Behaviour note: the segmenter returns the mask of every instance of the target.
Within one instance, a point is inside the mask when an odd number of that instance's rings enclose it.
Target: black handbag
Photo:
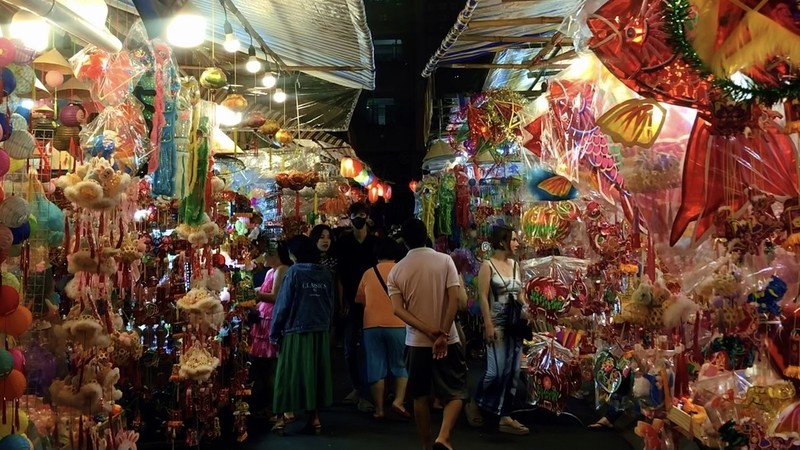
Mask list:
[[[529,340],[533,339],[533,332],[527,320],[523,315],[522,305],[516,300],[513,294],[509,293],[505,310],[505,321],[504,326],[506,334],[514,339]],[[493,268],[500,278],[503,284],[508,288],[508,284],[493,264],[489,261]],[[512,273],[516,274],[516,260],[513,265]]]

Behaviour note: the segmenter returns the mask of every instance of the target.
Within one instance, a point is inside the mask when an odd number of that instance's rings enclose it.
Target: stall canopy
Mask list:
[[[278,84],[287,94],[286,104],[271,106],[285,111],[290,115],[300,115],[300,130],[346,131],[361,90],[373,90],[375,85],[373,47],[362,1],[353,0],[333,0],[322,3],[308,0],[259,0],[237,1],[223,0],[232,28],[242,45],[239,53],[232,55],[221,49],[224,38],[224,12],[219,0],[192,0],[192,6],[209,18],[209,43],[214,42],[217,51],[212,53],[209,47],[196,48],[194,52],[194,66],[181,64],[185,73],[197,76],[207,66],[216,65],[230,74],[235,66],[243,66],[247,60],[247,48],[251,40],[249,30],[253,31],[253,42],[260,60],[266,59],[269,70],[281,73]],[[239,75],[237,81],[230,77],[229,82],[242,84],[244,90],[256,96],[259,92],[260,77]],[[131,0],[111,0],[107,3],[113,8],[131,15],[139,15]],[[130,25],[128,18],[118,19],[111,13],[109,18],[117,32],[124,35],[124,27]]]

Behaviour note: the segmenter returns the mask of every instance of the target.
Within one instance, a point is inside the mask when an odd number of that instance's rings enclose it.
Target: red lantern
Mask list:
[[[383,197],[387,203],[392,197],[392,188],[391,186],[387,184],[385,187]]]
[[[409,188],[412,192],[416,192],[419,182],[414,180],[413,180],[408,184]]]
[[[379,197],[378,190],[379,189],[375,186],[374,186],[368,190],[368,199],[370,203],[376,203]]]
[[[346,157],[341,160],[340,167],[340,173],[342,177],[349,178],[354,178],[360,173],[363,168],[361,162],[352,158]]]
[[[376,181],[375,186],[377,189],[377,194],[379,197],[383,197],[385,192],[385,187],[384,183],[377,182]]]

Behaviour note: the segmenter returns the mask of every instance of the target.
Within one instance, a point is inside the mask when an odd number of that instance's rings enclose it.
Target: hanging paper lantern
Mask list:
[[[666,110],[657,100],[649,98],[630,99],[615,106],[602,115],[596,122],[600,129],[616,142],[628,147],[635,145],[644,148],[650,148],[655,142],[664,124],[666,116]]]
[[[376,182],[375,185],[376,189],[377,187],[377,192],[379,197],[383,197],[383,196],[385,192],[385,188],[384,183]]]
[[[0,280],[0,284],[14,287],[17,291],[21,291],[21,284],[18,278],[13,274],[9,272],[3,272]]]
[[[414,180],[410,181],[408,186],[409,188],[412,192],[416,192],[419,182]]]
[[[13,244],[13,235],[11,231],[8,227],[4,225],[0,225],[0,250],[4,250],[7,251]]]
[[[57,88],[64,84],[64,75],[60,71],[54,70],[49,70],[45,75],[45,81],[46,85],[52,88]]]
[[[31,227],[31,222],[29,221],[17,227],[9,228],[13,236],[13,245],[19,244],[23,242],[29,238],[32,232]]]
[[[11,434],[0,440],[0,450],[29,450],[31,447],[32,449],[30,440],[23,434]],[[10,423],[15,421],[12,416],[6,421]],[[19,433],[23,433],[27,428],[23,430],[18,430]]]
[[[202,87],[213,90],[225,87],[228,83],[227,76],[223,70],[217,67],[207,68],[201,75],[199,82]]]
[[[260,134],[269,135],[273,135],[277,133],[280,129],[280,125],[276,120],[272,119],[267,119],[264,124],[260,126],[258,130]]]
[[[367,181],[369,177],[369,173],[366,169],[362,169],[357,175],[353,177],[354,181],[358,183],[363,186],[366,181]]]
[[[0,177],[8,173],[8,170],[11,165],[11,160],[5,150],[0,149]]]
[[[16,88],[16,79],[12,71],[8,68],[2,68],[2,96],[7,96],[14,92]]]
[[[9,374],[14,368],[14,360],[12,354],[7,350],[3,348],[0,348],[0,377],[3,377]]]
[[[9,352],[12,358],[13,364],[12,368],[20,371],[25,374],[25,370],[26,361],[25,357],[22,351],[18,348],[12,348]]]
[[[0,68],[5,67],[13,62],[16,55],[16,49],[13,42],[7,38],[0,38]]]
[[[258,111],[250,111],[245,117],[244,121],[244,125],[246,128],[257,129],[266,123],[266,118],[262,112]]]
[[[13,196],[6,199],[0,205],[0,222],[12,229],[20,226],[24,224],[28,221],[28,217],[30,213],[30,207],[28,202],[19,196]]]
[[[359,175],[363,167],[360,161],[348,157],[341,159],[340,168],[340,175],[346,178],[353,178]]]
[[[375,180],[375,179],[374,175],[370,172],[368,170],[367,174],[367,178],[361,183],[360,184],[365,187],[371,185]]]
[[[390,201],[392,197],[392,188],[389,184],[385,185],[383,197],[384,198],[386,202]]]
[[[14,337],[18,337],[27,331],[30,327],[32,323],[32,313],[27,307],[20,305],[14,312],[4,317],[0,317],[0,332],[4,332],[9,335]]]
[[[70,103],[61,109],[59,113],[59,119],[62,125],[69,127],[79,127],[86,117],[86,113],[82,106],[74,103]]]
[[[292,133],[284,129],[280,129],[275,133],[275,137],[276,141],[283,145],[287,145],[293,142],[293,138]]]
[[[27,381],[23,373],[18,370],[12,369],[10,373],[4,377],[0,378],[0,393],[2,393],[4,400],[8,401],[20,398],[25,392],[27,385]]]
[[[234,112],[243,112],[247,109],[248,103],[244,96],[236,93],[232,93],[227,95],[225,99],[221,102],[221,106],[227,107],[229,109]]]
[[[31,63],[36,57],[38,53],[35,49],[28,48],[21,40],[15,39],[11,39],[15,46],[14,64],[21,65],[25,66]]]
[[[16,311],[20,303],[20,292],[15,287],[3,284],[5,285],[0,285],[0,316],[6,316]]]
[[[34,153],[36,149],[36,141],[32,134],[23,129],[18,129],[13,131],[11,135],[5,143],[4,146],[5,151],[10,158],[21,160],[30,158]]]
[[[376,203],[379,197],[378,193],[378,189],[377,186],[374,186],[368,190],[368,199],[370,203]]]
[[[0,142],[7,140],[10,136],[12,131],[12,127],[10,122],[8,118],[4,113],[0,113]]]
[[[70,143],[74,138],[76,143],[79,141],[80,127],[71,127],[63,125],[60,125],[56,128],[51,145],[55,149],[61,151],[70,151]]]

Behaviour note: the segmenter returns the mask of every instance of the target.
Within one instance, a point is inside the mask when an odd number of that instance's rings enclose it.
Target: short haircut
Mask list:
[[[352,204],[351,204],[348,209],[348,216],[351,216],[357,214],[363,213],[368,214],[368,209],[366,205],[362,202],[356,202]]]
[[[409,219],[402,225],[401,234],[407,246],[411,249],[425,247],[428,236],[428,231],[424,223],[421,220],[414,218]]]
[[[311,238],[305,235],[299,234],[289,239],[288,244],[288,251],[294,256],[296,263],[318,263],[319,259],[319,253],[317,249],[316,244]]]
[[[495,225],[492,229],[490,240],[493,249],[498,250],[510,250],[510,244],[514,230],[510,227],[503,225]]]
[[[377,260],[389,260],[396,261],[399,255],[398,246],[396,241],[388,237],[381,237],[376,240],[373,248],[374,254]]]

